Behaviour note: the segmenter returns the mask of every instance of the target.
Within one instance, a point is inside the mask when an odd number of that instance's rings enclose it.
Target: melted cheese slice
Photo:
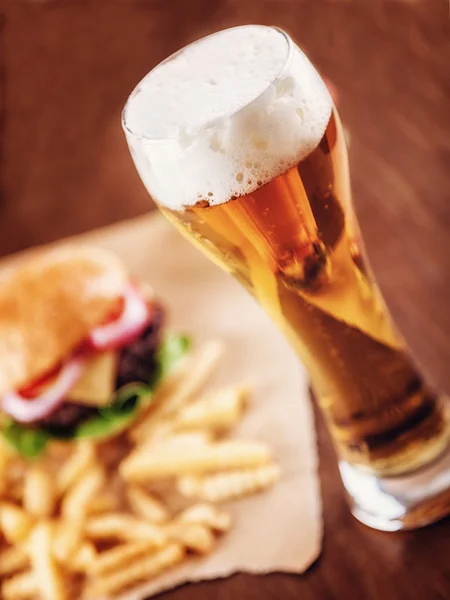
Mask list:
[[[66,396],[67,400],[91,406],[104,406],[110,403],[114,392],[117,373],[117,367],[119,356],[117,351],[106,351],[95,355],[87,361],[85,370],[82,376]]]

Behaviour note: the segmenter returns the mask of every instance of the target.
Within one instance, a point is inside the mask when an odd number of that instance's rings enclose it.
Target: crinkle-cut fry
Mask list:
[[[167,437],[161,437],[153,438],[139,445],[139,451],[151,451],[155,448],[166,447],[170,445],[186,448],[187,447],[196,447],[211,444],[214,440],[214,436],[212,430],[193,430],[191,431],[175,432],[171,431]]]
[[[27,545],[33,572],[38,588],[40,597],[46,600],[64,600],[67,598],[66,587],[63,575],[54,558],[52,552],[52,524],[48,521],[40,521],[34,528],[30,534]]]
[[[232,521],[231,513],[227,510],[221,509],[214,505],[205,503],[198,503],[200,504],[195,504],[182,511],[177,517],[177,521],[184,523],[205,525],[214,531],[223,533],[231,529]]]
[[[95,548],[93,544],[85,540],[72,556],[71,562],[66,566],[71,570],[76,572],[89,573],[91,572],[98,555]]]
[[[124,565],[131,563],[141,556],[154,551],[154,545],[146,541],[133,541],[122,544],[98,554],[92,564],[92,573],[96,575],[103,574],[118,569]]]
[[[196,474],[202,474],[215,471],[254,467],[266,464],[271,461],[271,455],[270,448],[264,443],[255,441],[231,440],[203,446],[187,448],[167,447],[156,448],[151,452],[136,451],[128,456],[120,465],[119,469],[121,474],[126,480],[135,481],[146,481],[189,473]]]
[[[71,519],[59,519],[55,524],[53,535],[52,551],[53,555],[60,564],[66,565],[70,565],[71,560],[77,551],[81,543],[84,532],[84,525],[81,519],[69,518]]]
[[[11,503],[3,502],[5,503],[0,503],[0,531],[4,536],[7,542],[11,544],[19,544],[25,540],[31,530],[33,524],[33,520],[28,513],[18,506]]]
[[[128,502],[132,511],[136,516],[156,524],[166,523],[170,518],[170,514],[167,508],[164,504],[149,493],[143,490],[139,487],[135,485],[130,485],[126,491]]]
[[[90,596],[102,594],[112,594],[143,581],[148,580],[156,576],[179,563],[183,560],[185,553],[184,548],[179,544],[172,543],[160,550],[152,554],[136,560],[131,564],[125,565],[120,569],[114,572],[101,577],[97,577],[90,591]]]
[[[253,494],[265,490],[274,484],[280,477],[280,467],[274,463],[257,468],[248,470],[236,471],[205,476],[197,476],[187,475],[179,479],[178,486],[179,492],[184,496],[190,498],[196,498],[212,502],[222,502]]]
[[[75,445],[75,449],[72,454],[64,463],[58,471],[57,484],[58,493],[62,494],[68,490],[71,486],[81,479],[84,474],[95,462],[95,449],[92,442],[84,440]]]
[[[61,504],[61,513],[64,518],[80,520],[87,514],[90,504],[103,487],[105,483],[105,473],[99,466],[94,465],[85,473],[83,477],[72,486],[64,497]]]
[[[167,535],[159,526],[134,517],[128,514],[117,513],[113,513],[97,517],[93,517],[89,518],[85,526],[85,534],[89,539],[96,540],[116,539],[123,540],[143,540],[153,543],[154,547],[159,547],[163,546],[167,539]]]
[[[26,571],[4,581],[0,593],[0,597],[4,600],[26,600],[36,598],[38,592],[38,588],[34,573],[30,571]]]
[[[28,555],[18,546],[10,546],[1,551],[0,552],[0,577],[4,577],[9,576],[16,572],[25,569],[29,563]]]
[[[246,399],[248,395],[248,388],[241,386],[230,386],[206,395],[194,403],[183,408],[177,418],[175,424],[176,430],[208,428],[222,430],[229,429],[237,423],[243,414]]]
[[[184,377],[180,378],[179,385],[158,403],[156,407],[137,425],[133,429],[130,434],[133,440],[137,442],[153,437],[153,433],[162,419],[172,415],[179,411],[205,384],[219,363],[224,351],[224,344],[216,339],[207,343],[202,347],[192,356],[188,358]]]
[[[25,475],[23,494],[23,507],[27,513],[37,518],[48,518],[54,513],[57,496],[54,479],[49,472],[40,466],[34,465],[29,467]]]
[[[215,538],[210,528],[202,524],[188,523],[183,523],[178,521],[174,521],[167,526],[167,531],[171,541],[181,543],[187,549],[195,552],[199,554],[208,554],[213,550],[215,543]]]

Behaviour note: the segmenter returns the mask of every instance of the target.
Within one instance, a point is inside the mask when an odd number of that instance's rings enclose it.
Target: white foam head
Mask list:
[[[202,39],[180,51],[159,65],[142,80],[130,97],[124,110],[123,120],[128,142],[137,168],[146,187],[157,202],[174,209],[193,205],[200,200],[207,200],[211,205],[226,202],[231,198],[247,194],[298,163],[315,149],[323,136],[331,114],[332,102],[325,85],[307,58],[282,31],[269,27],[252,25],[225,30]]]

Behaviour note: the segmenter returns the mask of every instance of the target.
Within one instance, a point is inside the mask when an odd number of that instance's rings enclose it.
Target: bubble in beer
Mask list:
[[[154,199],[169,208],[178,209],[196,204],[199,198],[209,198],[209,205],[219,204],[251,192],[300,162],[318,146],[331,116],[332,101],[325,85],[307,58],[296,46],[292,46],[284,34],[275,28],[251,25],[226,30],[202,39],[180,51],[159,65],[143,79],[131,96],[124,111],[124,124],[129,146],[146,159],[136,165],[144,182]]]

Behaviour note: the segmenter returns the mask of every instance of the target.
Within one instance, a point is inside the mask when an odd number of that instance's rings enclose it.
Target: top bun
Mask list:
[[[0,394],[26,386],[45,374],[66,358],[88,335],[92,328],[104,322],[109,316],[119,309],[127,279],[124,267],[114,255],[94,247],[74,246],[46,252],[20,266],[2,281],[0,288]]]

